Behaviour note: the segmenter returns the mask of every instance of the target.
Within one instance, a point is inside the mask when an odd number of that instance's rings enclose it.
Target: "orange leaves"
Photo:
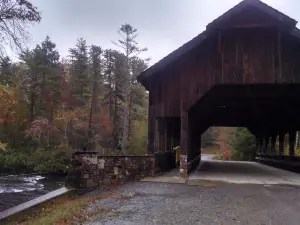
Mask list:
[[[62,97],[62,102],[70,104],[74,102],[74,97],[64,97],[63,99]]]
[[[7,103],[11,105],[13,105],[17,103],[17,101],[13,100],[7,99]]]
[[[13,98],[16,98],[16,93],[13,89],[9,89],[7,90],[0,90],[0,124],[2,124],[5,122],[14,122],[15,120],[14,115],[15,117],[14,105],[18,104],[17,103],[17,101]]]
[[[103,125],[106,129],[110,127],[111,125],[111,121],[108,119],[104,119],[103,124]]]
[[[226,149],[225,151],[224,149],[223,156],[223,160],[230,160],[232,155],[232,152],[230,150]]]

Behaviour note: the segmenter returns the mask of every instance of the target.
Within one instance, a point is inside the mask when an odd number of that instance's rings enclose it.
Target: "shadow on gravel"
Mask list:
[[[186,185],[190,186],[194,186],[212,188],[232,187],[245,186],[266,186],[263,184],[257,184],[239,183],[233,183],[221,181],[214,181],[206,180],[196,179],[186,180]],[[268,185],[271,186],[276,186],[274,185]],[[292,186],[291,184],[290,186]]]
[[[187,180],[186,184],[191,186],[195,186],[210,187],[217,187],[232,186],[236,186],[241,184],[235,184],[226,182],[218,181],[213,181],[196,179],[194,180]]]

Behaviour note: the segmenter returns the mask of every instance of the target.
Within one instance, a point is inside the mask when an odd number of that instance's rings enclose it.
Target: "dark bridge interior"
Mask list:
[[[137,79],[149,90],[148,139],[148,153],[156,155],[156,165],[157,171],[167,170],[175,166],[175,156],[171,152],[173,147],[180,145],[181,149],[180,164],[180,175],[185,178],[188,171],[198,164],[201,158],[201,135],[209,126],[223,126],[246,127],[257,137],[257,151],[260,158],[265,156],[271,139],[271,151],[274,150],[276,138],[279,137],[279,152],[276,159],[282,160],[284,136],[289,133],[290,159],[294,161],[299,159],[294,158],[294,146],[296,130],[300,130],[299,114],[300,110],[300,49],[300,30],[296,27],[297,21],[287,16],[258,0],[245,0],[212,22],[208,24],[205,31],[142,73]]]
[[[267,130],[271,131],[274,130],[283,130],[287,131],[293,126],[299,129],[299,118],[300,88],[300,84],[250,84],[248,85],[223,85],[215,86],[194,105],[189,110],[189,119],[193,121],[191,125],[197,122],[197,123],[201,132],[208,127],[200,127],[205,122],[200,120],[204,117],[208,126],[224,126],[246,127],[252,130],[255,134],[260,131]]]
[[[191,130],[190,135],[192,145],[191,150],[190,157],[194,158],[197,154],[200,147],[199,138],[208,127],[213,126],[242,127],[246,127],[257,137],[259,142],[262,144],[264,138],[268,144],[272,136],[274,143],[279,135],[283,135],[288,133],[293,134],[300,129],[300,84],[259,84],[257,85],[222,85],[213,87],[210,91],[193,106],[189,109],[189,126]],[[291,154],[292,157],[295,151],[292,149]],[[263,151],[263,145],[258,147]]]

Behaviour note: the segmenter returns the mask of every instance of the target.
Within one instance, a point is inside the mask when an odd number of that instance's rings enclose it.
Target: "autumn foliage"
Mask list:
[[[223,160],[230,160],[232,155],[232,152],[230,150],[226,149],[225,149],[223,153]]]
[[[8,58],[0,59],[0,143],[8,151],[0,151],[0,170],[10,172],[66,172],[70,158],[74,151],[86,149],[92,151],[96,151],[102,154],[121,154],[116,151],[116,147],[123,141],[124,108],[127,103],[128,109],[126,138],[128,154],[144,154],[147,142],[147,94],[144,88],[136,82],[136,76],[147,67],[146,63],[141,59],[135,56],[126,61],[126,57],[123,53],[110,49],[106,50],[94,45],[88,46],[85,40],[80,37],[74,47],[70,49],[70,56],[66,59],[61,59],[54,43],[47,36],[45,40],[34,48],[22,52],[19,57],[21,61],[13,62]],[[130,81],[129,88],[123,85],[125,80]],[[132,68],[129,73],[127,68]]]

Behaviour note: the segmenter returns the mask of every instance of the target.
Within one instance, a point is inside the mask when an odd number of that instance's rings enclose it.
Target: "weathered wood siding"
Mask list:
[[[172,68],[168,68],[161,74],[156,76],[151,82],[155,84],[150,88],[150,94],[154,95],[155,116],[160,117],[180,117],[180,113],[181,109],[187,110],[201,98],[212,86],[220,84],[253,84],[291,82],[300,82],[300,42],[283,35],[274,28],[241,28],[239,29],[233,29],[217,32],[213,36],[209,37],[196,49],[177,62]]]
[[[181,118],[181,142],[181,146],[188,148],[189,126],[188,112],[191,106],[195,105],[214,85],[229,84],[258,84],[281,83],[291,83],[300,82],[300,41],[288,34],[284,34],[274,27],[260,27],[258,28],[232,28],[224,30],[215,31],[203,41],[201,45],[182,57],[173,64],[166,67],[160,74],[156,74],[150,81],[149,127],[149,149],[151,153],[158,149],[158,143],[154,140],[158,130],[156,122],[156,118],[171,118],[176,117]]]

